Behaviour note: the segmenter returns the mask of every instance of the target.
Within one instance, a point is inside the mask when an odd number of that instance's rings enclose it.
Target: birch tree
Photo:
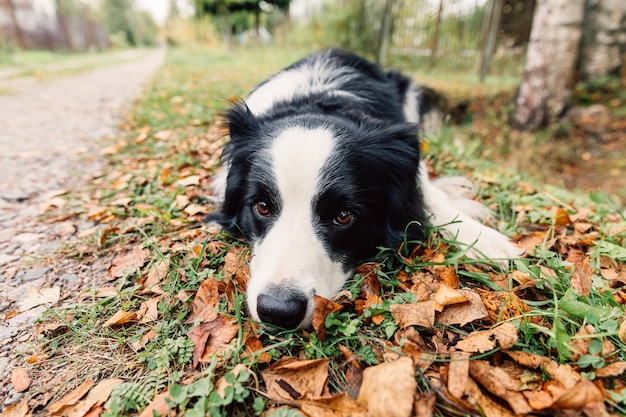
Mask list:
[[[514,128],[521,130],[534,130],[546,125],[555,120],[565,111],[572,94],[576,66],[579,53],[585,4],[584,0],[538,0],[535,9],[532,28],[527,53],[523,79],[516,100],[516,105],[511,123]]]

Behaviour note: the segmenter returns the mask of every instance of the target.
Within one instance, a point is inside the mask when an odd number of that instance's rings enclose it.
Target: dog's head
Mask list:
[[[231,109],[227,115],[231,139],[224,152],[228,171],[224,201],[220,211],[209,217],[229,230],[241,232],[250,242],[252,249],[247,297],[251,314],[254,319],[285,329],[311,325],[314,295],[332,298],[339,292],[357,264],[374,256],[380,246],[394,247],[408,234],[409,239],[423,237],[421,195],[415,184],[419,160],[419,148],[414,125],[396,124],[361,117],[298,115],[280,118],[254,115],[242,104]]]

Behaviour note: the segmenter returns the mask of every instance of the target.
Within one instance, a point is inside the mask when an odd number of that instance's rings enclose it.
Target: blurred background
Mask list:
[[[285,57],[284,51],[293,51],[293,57],[336,45],[361,54],[388,68],[398,68],[444,93],[449,100],[448,122],[467,127],[461,134],[478,142],[477,150],[483,157],[496,158],[536,174],[540,179],[586,190],[601,187],[626,199],[626,51],[626,0],[219,0],[0,0],[0,75],[34,72],[42,65],[62,63],[86,56],[109,56],[112,52],[166,46],[172,49],[198,48],[186,56],[202,55],[202,48],[228,50],[232,55],[265,48],[268,55],[257,65],[266,69],[275,56]]]

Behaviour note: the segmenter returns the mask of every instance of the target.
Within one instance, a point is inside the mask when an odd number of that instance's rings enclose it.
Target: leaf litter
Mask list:
[[[486,201],[506,214],[516,242],[527,251],[527,257],[513,262],[509,270],[465,260],[437,233],[408,253],[406,249],[386,251],[379,262],[360,266],[347,290],[331,301],[316,296],[313,330],[268,334],[248,318],[244,300],[250,251],[239,240],[201,223],[211,203],[206,189],[224,141],[219,119],[189,120],[188,125],[163,126],[159,115],[184,109],[177,100],[169,111],[148,103],[129,118],[120,141],[107,149],[112,168],[95,181],[96,190],[82,197],[82,207],[51,200],[44,210],[52,216],[71,209],[97,223],[96,238],[82,248],[87,253],[111,255],[108,284],[97,291],[98,309],[79,309],[49,317],[58,327],[39,327],[43,343],[35,361],[16,371],[16,382],[28,396],[10,409],[17,416],[44,409],[51,415],[181,415],[192,409],[224,415],[299,413],[312,416],[351,415],[357,416],[462,415],[618,415],[626,411],[626,326],[624,318],[626,256],[623,251],[626,229],[624,218],[600,192],[581,205],[571,197],[538,192],[523,179],[514,177],[484,182]],[[53,368],[54,358],[68,360],[55,346],[68,345],[99,369],[95,378],[87,373],[63,387],[42,388],[46,379],[34,378]],[[75,342],[77,329],[89,320],[100,340],[110,340],[107,352],[95,352],[88,342]],[[457,161],[453,155],[439,152],[431,170],[445,172],[442,160]],[[97,356],[120,354],[131,361],[105,365]],[[166,87],[153,88],[148,96],[168,95]],[[195,86],[203,76],[193,71],[187,81]],[[160,83],[174,82],[170,73]],[[141,126],[149,119],[156,127]]]

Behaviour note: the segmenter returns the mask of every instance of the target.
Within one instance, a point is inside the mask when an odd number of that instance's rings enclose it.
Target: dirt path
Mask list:
[[[58,260],[52,255],[62,245],[76,240],[81,231],[92,226],[74,219],[51,223],[41,221],[40,213],[44,205],[58,193],[77,187],[89,180],[102,166],[101,150],[106,144],[103,137],[114,132],[123,110],[139,93],[142,86],[162,64],[165,54],[162,49],[145,55],[134,61],[102,67],[74,75],[43,80],[5,79],[0,81],[0,91],[9,91],[0,96],[0,409],[19,400],[21,396],[10,383],[10,376],[17,357],[30,349],[33,338],[33,323],[49,307],[73,296],[86,287],[100,274],[106,271],[106,264],[96,262],[88,267],[78,261],[66,259]],[[52,301],[33,306],[25,304],[29,300],[36,304],[35,293]]]

